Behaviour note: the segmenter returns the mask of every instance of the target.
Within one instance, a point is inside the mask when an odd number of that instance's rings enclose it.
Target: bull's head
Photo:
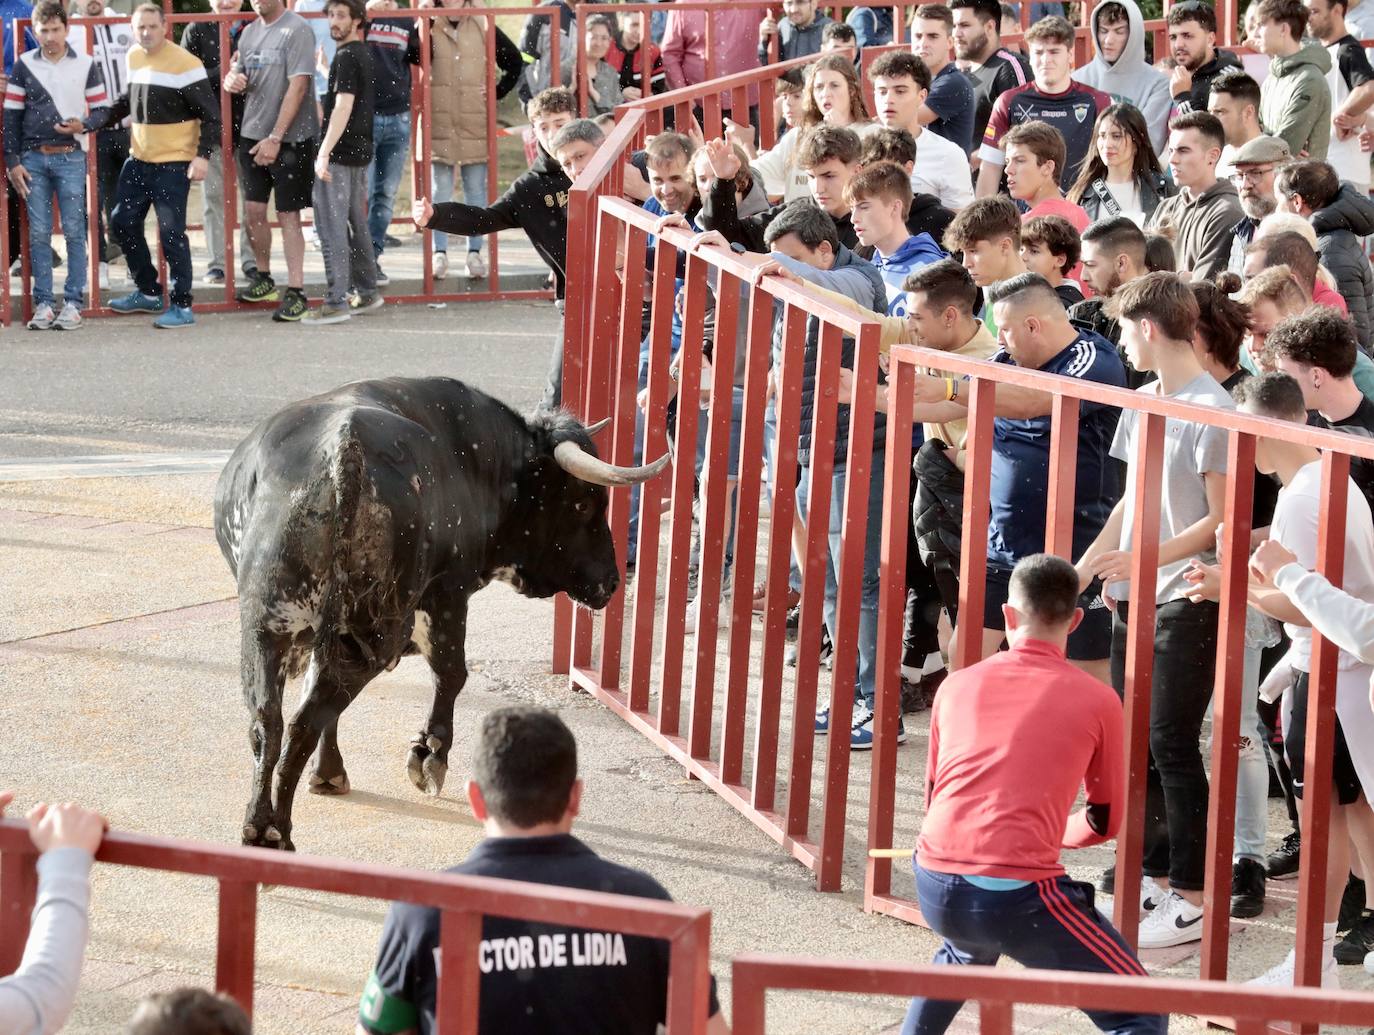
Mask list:
[[[532,423],[547,426],[554,470],[540,478],[536,512],[530,516],[530,550],[514,570],[516,588],[529,596],[546,596],[562,591],[589,608],[600,609],[608,603],[621,581],[607,516],[608,488],[638,485],[661,473],[672,460],[670,453],[645,466],[621,467],[599,459],[590,437],[607,425],[608,420],[586,428],[565,413],[537,416]]]

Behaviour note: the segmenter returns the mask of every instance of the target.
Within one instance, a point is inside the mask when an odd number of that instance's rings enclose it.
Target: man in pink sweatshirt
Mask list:
[[[757,44],[760,24],[767,11],[765,7],[741,8],[712,12],[711,37],[713,59],[708,76],[707,55],[707,11],[673,9],[668,14],[661,46],[663,64],[670,91],[695,85],[704,81],[758,68]],[[752,122],[757,120],[758,88],[751,86],[748,97]],[[729,93],[721,92],[722,110],[728,110],[731,103]],[[744,122],[744,113],[731,113],[736,122]]]

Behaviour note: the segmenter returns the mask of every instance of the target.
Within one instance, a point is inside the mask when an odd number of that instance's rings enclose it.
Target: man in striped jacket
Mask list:
[[[32,265],[34,314],[28,325],[30,329],[79,329],[87,275],[85,134],[104,123],[102,108],[107,104],[106,89],[90,56],[76,53],[67,42],[67,14],[59,0],[43,0],[33,11],[33,21],[40,47],[20,54],[6,87],[4,107],[4,151],[9,180],[28,209],[30,261]],[[52,231],[54,193],[59,206],[67,248],[68,269],[61,312],[54,313]]]
[[[114,104],[109,120],[131,119],[131,155],[120,172],[110,230],[124,252],[136,290],[110,303],[118,314],[155,313],[154,327],[165,329],[185,327],[195,323],[191,310],[192,259],[185,226],[190,181],[204,181],[210,156],[220,136],[218,105],[202,62],[167,38],[168,28],[162,7],[144,2],[135,9],[132,22],[137,47],[128,54],[129,91]],[[156,208],[161,242],[170,273],[170,308],[163,302],[163,290],[145,238],[144,227],[149,206]]]

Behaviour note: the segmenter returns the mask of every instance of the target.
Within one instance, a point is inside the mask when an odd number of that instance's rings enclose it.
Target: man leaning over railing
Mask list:
[[[450,873],[506,879],[670,901],[667,891],[648,874],[604,860],[571,833],[582,802],[583,783],[577,776],[577,747],[571,731],[554,712],[530,707],[505,707],[484,717],[466,795],[473,814],[484,825],[485,839]],[[600,1035],[644,1035],[666,1020],[669,949],[662,940],[521,920],[485,917],[479,951],[479,1034],[488,1034],[594,1032]],[[432,907],[396,902],[388,912],[376,961],[360,1003],[357,1035],[431,1034],[435,1029],[441,911]],[[728,1035],[729,1029],[719,1009],[712,979],[707,1035]],[[444,981],[460,981],[458,974],[444,974]]]

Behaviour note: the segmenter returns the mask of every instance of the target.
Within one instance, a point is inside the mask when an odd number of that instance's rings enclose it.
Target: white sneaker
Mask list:
[[[1194,906],[1175,892],[1169,890],[1158,905],[1141,921],[1137,944],[1140,949],[1163,948],[1201,940],[1203,931],[1203,912],[1201,907]]]
[[[697,630],[701,595],[699,594],[689,602],[686,614],[685,633],[694,634]],[[730,616],[726,610],[729,602],[729,596],[723,593],[721,597],[721,608],[718,612],[717,621],[718,626],[728,626]]]
[[[1142,879],[1140,891],[1140,910],[1142,918],[1154,910],[1162,903],[1168,892],[1159,885],[1155,879],[1147,875],[1142,875]]]
[[[73,303],[67,301],[52,324],[54,329],[71,330],[79,329],[84,324],[79,308]]]
[[[469,251],[466,258],[466,271],[469,279],[477,280],[486,278],[488,273],[487,265],[481,253]]]
[[[435,280],[445,280],[449,269],[449,260],[446,252],[437,252],[433,254],[432,269],[432,275]]]
[[[28,329],[37,330],[44,330],[52,328],[55,318],[55,313],[52,305],[44,304],[36,308],[32,317],[27,324]]]
[[[1244,983],[1247,987],[1268,988],[1290,988],[1294,987],[1295,971],[1295,950],[1290,950],[1283,961],[1259,976]],[[1339,969],[1333,956],[1328,955],[1324,961],[1322,973],[1322,988],[1327,989],[1340,989]]]
[[[1374,975],[1374,951],[1372,951],[1366,955],[1363,964],[1364,970],[1369,974]]]
[[[106,289],[110,288],[109,268],[108,262],[99,262],[98,282],[100,289]]]

